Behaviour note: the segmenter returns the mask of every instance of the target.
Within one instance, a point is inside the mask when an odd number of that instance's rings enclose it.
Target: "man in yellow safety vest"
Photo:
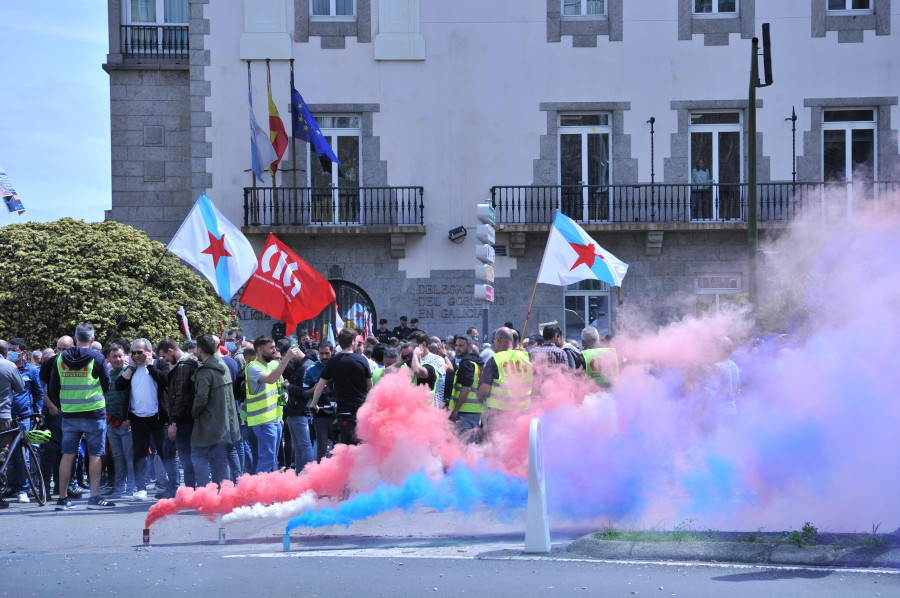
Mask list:
[[[115,504],[100,497],[99,487],[102,464],[101,456],[105,455],[106,427],[105,393],[109,390],[110,380],[104,356],[90,347],[95,338],[92,324],[82,323],[77,326],[75,333],[76,346],[63,352],[56,361],[56,367],[51,373],[48,395],[62,413],[62,439],[59,484],[60,494],[56,510],[67,510],[75,507],[66,494],[74,460],[82,435],[86,441],[91,494],[87,508],[101,510],[113,508]]]
[[[530,406],[533,376],[531,363],[527,351],[516,348],[517,333],[509,327],[502,327],[495,331],[493,345],[494,355],[484,363],[479,381],[478,396],[485,401],[486,408],[483,415],[486,427],[499,411],[527,410]]]
[[[598,330],[591,325],[582,330],[582,344],[585,348],[581,353],[584,359],[584,365],[587,375],[604,389],[609,390],[612,386],[612,381],[619,375],[618,358],[615,348],[602,346]]]
[[[246,373],[246,398],[244,402],[249,430],[257,438],[257,473],[275,471],[278,467],[277,460],[281,421],[278,403],[279,397],[278,385],[284,370],[293,359],[299,356],[298,347],[291,347],[280,360],[276,362],[276,343],[271,337],[263,335],[256,338],[253,343],[258,355],[256,359],[247,364]]]
[[[481,426],[481,417],[484,410],[484,401],[473,389],[476,385],[481,374],[482,366],[478,356],[469,352],[469,337],[465,335],[457,335],[454,339],[454,346],[459,362],[456,366],[451,397],[449,404],[450,414],[449,419],[457,423],[458,431],[461,436]]]

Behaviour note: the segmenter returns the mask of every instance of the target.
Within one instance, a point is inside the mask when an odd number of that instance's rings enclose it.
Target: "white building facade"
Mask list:
[[[897,126],[900,73],[897,12],[888,0],[491,0],[110,0],[110,53],[105,66],[111,82],[113,205],[108,217],[146,230],[151,237],[167,242],[202,191],[260,248],[271,231],[334,284],[342,317],[357,302],[396,326],[399,316],[418,317],[422,330],[443,336],[482,326],[482,303],[475,299],[476,204],[490,202],[497,212],[495,303],[489,308],[489,327],[524,322],[554,210],[561,209],[631,268],[621,289],[589,282],[567,288],[538,286],[531,323],[557,320],[574,339],[587,322],[611,333],[630,309],[658,321],[723,307],[748,291],[747,175],[751,158],[756,161],[760,236],[775,235],[801,213],[814,211],[827,218],[844,218],[900,187]],[[248,64],[256,119],[267,129],[267,63],[273,99],[290,136],[290,73],[342,164],[325,170],[305,142],[291,144],[275,183],[255,181],[251,171],[248,108]],[[748,156],[751,38],[760,36],[762,22],[771,24],[774,85],[757,90],[756,156]],[[247,334],[272,333],[273,320],[252,310],[238,309]],[[447,232],[460,226],[469,234],[451,241]]]

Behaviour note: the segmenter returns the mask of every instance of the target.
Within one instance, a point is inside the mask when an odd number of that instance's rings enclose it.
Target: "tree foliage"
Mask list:
[[[183,305],[189,319],[192,335],[204,332],[218,333],[220,324],[227,326],[231,312],[208,282],[190,269],[160,243],[149,239],[144,232],[116,222],[91,223],[65,218],[54,222],[12,224],[0,230],[0,338],[22,337],[32,345],[52,344],[60,335],[73,335],[77,324],[85,321],[94,325],[98,341],[105,343],[142,285],[148,282],[115,335],[130,338],[145,336],[154,342],[166,336],[184,340],[177,309]]]

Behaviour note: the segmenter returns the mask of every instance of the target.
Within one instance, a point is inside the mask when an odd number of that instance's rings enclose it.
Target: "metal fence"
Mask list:
[[[391,225],[406,226],[423,224],[424,200],[424,187],[362,187],[316,188],[304,187],[262,188],[244,188],[244,226],[276,226]]]
[[[574,220],[581,222],[716,222],[745,221],[747,216],[748,184],[644,184],[622,185],[496,186],[491,188],[491,196],[498,223],[513,224],[550,223],[557,209]],[[865,209],[897,210],[900,205],[900,181],[869,181],[852,183],[773,182],[757,184],[757,212],[759,221],[777,221],[792,220],[803,214],[832,219],[848,218]]]
[[[124,25],[121,28],[122,53],[127,58],[149,58],[156,59],[179,58],[187,58],[189,54],[189,39],[188,26]]]

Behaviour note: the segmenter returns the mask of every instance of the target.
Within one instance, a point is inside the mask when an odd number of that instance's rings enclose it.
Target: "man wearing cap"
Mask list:
[[[388,320],[383,318],[379,320],[379,328],[375,331],[375,335],[379,343],[387,344],[392,334],[387,327]]]
[[[400,316],[400,325],[394,328],[390,335],[402,341],[406,340],[412,331],[412,329],[407,326],[407,316]]]
[[[414,332],[421,331],[421,330],[418,326],[419,322],[418,318],[413,317],[410,322],[411,326],[410,333],[408,334],[412,334]]]

